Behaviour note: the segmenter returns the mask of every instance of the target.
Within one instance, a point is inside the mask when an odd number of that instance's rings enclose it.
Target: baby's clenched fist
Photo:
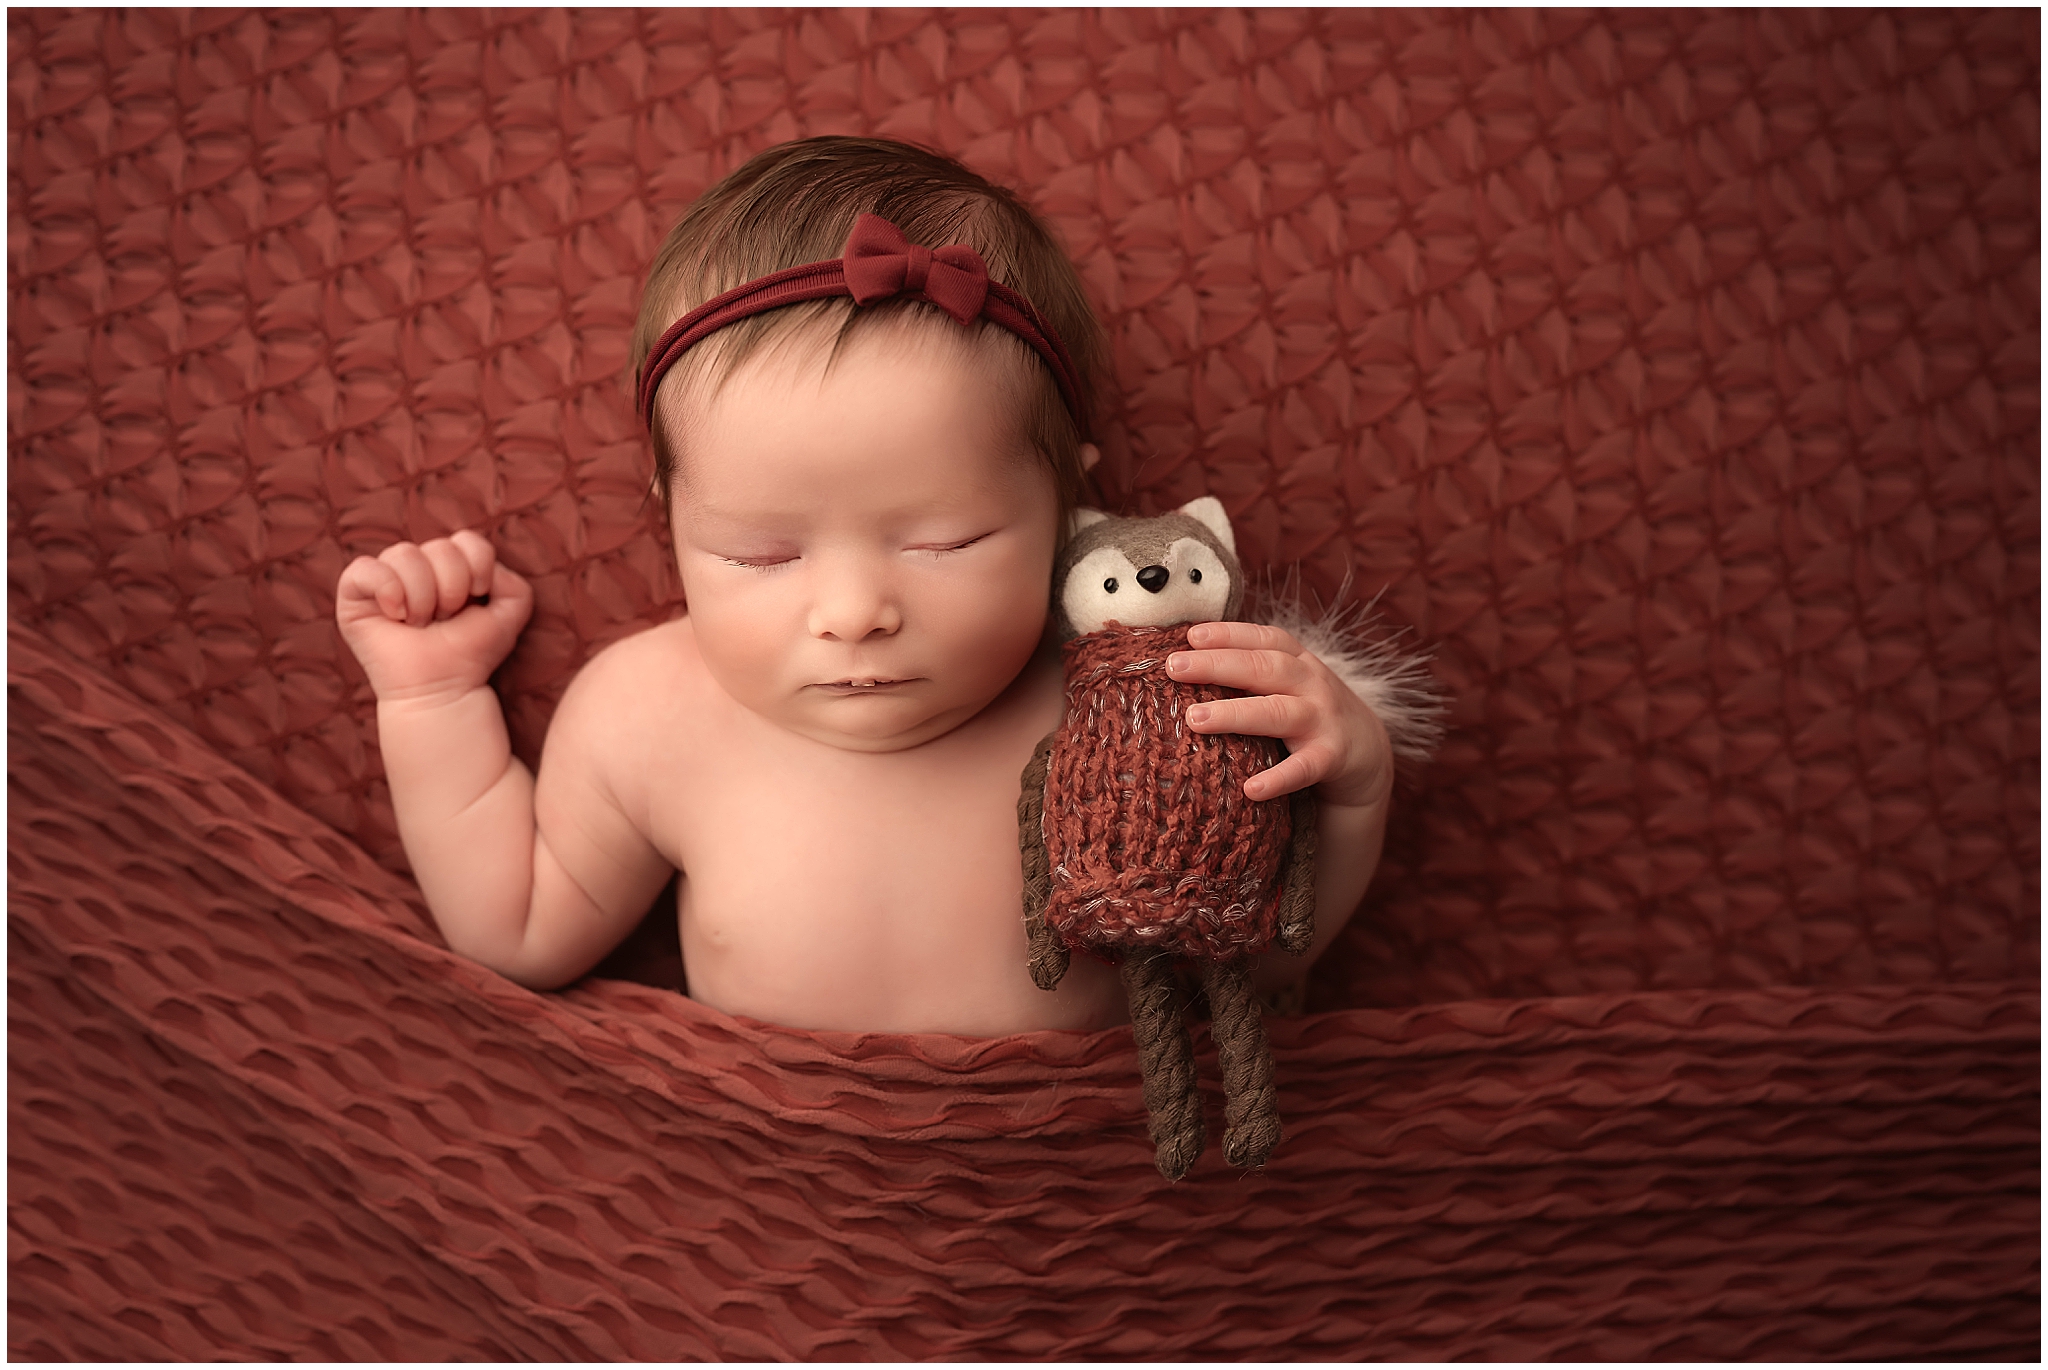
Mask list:
[[[432,703],[456,698],[484,684],[512,647],[532,610],[532,593],[527,581],[498,561],[490,542],[472,530],[420,544],[398,543],[374,557],[361,556],[344,569],[337,586],[336,620],[347,643],[365,670],[380,702],[413,701]]]

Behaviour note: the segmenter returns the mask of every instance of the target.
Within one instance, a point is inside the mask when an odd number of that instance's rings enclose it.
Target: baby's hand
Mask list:
[[[361,556],[344,569],[337,586],[336,620],[347,643],[364,668],[379,700],[452,700],[483,684],[511,649],[532,610],[532,589],[522,577],[496,561],[494,549],[482,535],[465,530],[422,544],[398,543],[375,557]]]
[[[1274,627],[1242,622],[1213,622],[1191,626],[1188,651],[1171,654],[1167,673],[1178,682],[1219,684],[1248,692],[1248,696],[1189,707],[1186,720],[1196,732],[1269,736],[1284,740],[1290,754],[1277,765],[1245,780],[1244,793],[1253,800],[1272,799],[1315,784],[1325,804],[1366,807],[1384,802],[1391,789],[1394,765],[1385,729],[1374,712],[1325,665],[1287,633]]]

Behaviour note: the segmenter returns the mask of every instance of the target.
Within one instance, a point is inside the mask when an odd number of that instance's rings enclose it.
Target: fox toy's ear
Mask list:
[[[1236,556],[1234,537],[1228,516],[1220,500],[1211,495],[1195,499],[1180,507],[1177,512],[1194,518],[1209,528],[1232,556]]]
[[[1078,507],[1070,513],[1067,532],[1070,538],[1086,528],[1109,518],[1103,511],[1082,507]]]

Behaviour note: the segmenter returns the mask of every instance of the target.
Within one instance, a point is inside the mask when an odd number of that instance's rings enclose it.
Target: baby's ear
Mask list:
[[[1211,495],[1195,499],[1180,507],[1177,512],[1194,518],[1209,528],[1232,556],[1236,556],[1234,537],[1228,516],[1220,500]]]
[[[1067,533],[1070,539],[1086,528],[1109,518],[1103,511],[1088,508],[1076,507],[1069,516]]]

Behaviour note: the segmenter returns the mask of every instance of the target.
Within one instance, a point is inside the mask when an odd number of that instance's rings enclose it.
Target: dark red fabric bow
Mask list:
[[[1080,434],[1086,439],[1089,429],[1079,375],[1059,338],[1023,295],[989,278],[984,261],[972,246],[956,243],[935,250],[911,243],[894,223],[873,214],[863,214],[855,223],[840,258],[793,267],[747,282],[686,313],[655,343],[642,367],[638,403],[643,421],[653,429],[655,397],[664,375],[691,346],[737,320],[795,303],[847,295],[863,306],[901,296],[935,304],[964,327],[982,317],[1016,335],[1041,358],[1053,375]]]
[[[843,257],[845,280],[853,299],[863,307],[899,294],[918,295],[942,308],[963,326],[980,316],[988,293],[988,272],[981,256],[969,245],[953,244],[933,250],[910,242],[895,224],[874,214],[864,214],[857,220],[845,244]]]

